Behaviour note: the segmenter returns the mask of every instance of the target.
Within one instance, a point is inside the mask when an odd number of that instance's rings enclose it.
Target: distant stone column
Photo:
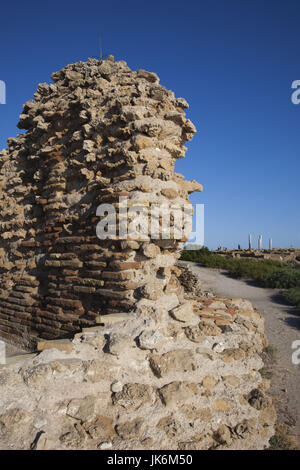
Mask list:
[[[269,250],[272,250],[272,238],[269,238]]]
[[[261,250],[262,250],[262,235],[260,235],[258,239],[258,249]]]
[[[249,236],[249,250],[252,250],[252,237],[250,233]]]

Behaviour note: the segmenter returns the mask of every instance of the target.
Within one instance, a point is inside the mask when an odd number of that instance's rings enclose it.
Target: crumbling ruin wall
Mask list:
[[[224,299],[201,293],[195,278],[175,265],[184,239],[175,236],[164,239],[120,239],[118,231],[115,237],[103,241],[96,237],[97,207],[102,203],[118,204],[120,196],[144,206],[172,201],[180,206],[188,203],[188,192],[201,189],[201,185],[184,181],[174,170],[175,159],[184,157],[184,143],[196,130],[184,113],[187,104],[159,85],[157,75],[140,70],[132,72],[124,62],[115,62],[111,56],[106,62],[93,60],[68,66],[53,75],[54,85],[40,85],[33,101],[25,103],[19,126],[26,129],[26,133],[8,141],[9,148],[1,153],[0,164],[1,210],[0,241],[0,337],[22,341],[29,347],[38,338],[57,338],[76,333],[72,342],[46,341],[48,349],[30,359],[19,359],[0,368],[0,449],[265,449],[273,433],[276,415],[267,391],[269,383],[259,372],[263,365],[260,355],[266,344],[262,319],[249,302],[239,299]],[[75,333],[85,326],[93,326],[101,314],[101,325]]]
[[[18,126],[27,133],[8,140],[8,148],[0,153],[0,336],[19,341],[30,347],[37,338],[62,338],[96,323],[102,314],[131,311],[139,298],[156,299],[171,292],[181,292],[173,268],[184,240],[122,240],[116,235],[115,239],[99,240],[96,235],[97,222],[96,211],[99,204],[108,203],[118,206],[119,197],[128,197],[129,204],[138,203],[145,205],[168,203],[188,204],[188,193],[202,188],[198,183],[184,181],[182,176],[174,172],[175,160],[185,156],[184,142],[192,138],[196,128],[185,116],[186,101],[160,85],[157,75],[143,70],[131,71],[124,61],[115,62],[112,56],[105,61],[90,60],[70,65],[52,75],[53,84],[39,84],[33,100],[25,103]]]

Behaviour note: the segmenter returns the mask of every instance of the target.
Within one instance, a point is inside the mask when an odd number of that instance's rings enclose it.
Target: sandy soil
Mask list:
[[[270,393],[274,395],[279,421],[283,422],[291,427],[291,432],[298,437],[298,442],[300,435],[300,364],[297,365],[292,363],[292,355],[295,351],[292,347],[293,342],[300,339],[300,316],[294,308],[284,303],[279,294],[280,290],[260,288],[256,286],[250,281],[237,280],[229,277],[222,271],[215,269],[204,268],[194,263],[188,263],[184,262],[183,264],[188,264],[194,273],[198,275],[201,280],[203,287],[214,292],[218,295],[226,297],[239,297],[249,299],[257,310],[265,318],[265,330],[270,345],[275,347],[277,351],[275,364],[272,365],[272,372]]]

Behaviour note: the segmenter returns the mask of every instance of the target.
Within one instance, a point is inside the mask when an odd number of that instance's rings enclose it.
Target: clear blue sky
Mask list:
[[[0,105],[0,149],[5,147],[7,138],[18,133],[16,124],[24,102],[31,98],[39,82],[50,82],[50,74],[66,65],[98,54],[98,32],[103,36],[103,52],[113,54],[117,60],[125,60],[132,69],[143,68],[158,73],[161,83],[189,101],[188,115],[199,131],[191,142],[185,159],[177,162],[176,170],[190,179],[196,179],[204,185],[204,193],[192,195],[192,203],[205,203],[205,244],[212,248],[220,244],[229,248],[247,244],[248,233],[252,232],[255,243],[259,234],[263,235],[265,244],[270,235],[274,246],[300,246],[299,188],[300,174],[299,143],[300,105],[296,106],[291,103],[291,82],[300,78],[300,0],[201,0],[103,1],[87,0],[83,1],[26,1],[2,2],[0,39],[1,55],[0,79],[7,83],[7,105]]]

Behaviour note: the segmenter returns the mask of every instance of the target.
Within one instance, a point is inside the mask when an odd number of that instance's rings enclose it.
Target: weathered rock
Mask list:
[[[132,409],[134,410],[139,408],[143,404],[147,403],[151,403],[152,399],[152,387],[148,385],[142,384],[134,383],[132,384],[125,384],[120,392],[113,393],[112,397],[112,401],[114,405],[119,405],[127,409]]]
[[[5,434],[5,432],[9,432],[13,431],[16,433],[18,432],[18,428],[25,425],[27,426],[32,423],[32,418],[31,414],[24,410],[19,408],[14,408],[0,415],[0,433]]]
[[[96,383],[101,381],[105,375],[102,366],[102,361],[97,360],[93,360],[84,362],[83,365],[85,377],[89,382]]]
[[[230,410],[230,402],[228,402],[228,400],[220,398],[215,400],[212,405],[212,409],[216,411],[221,411],[226,412]]]
[[[33,387],[40,384],[44,383],[45,381],[46,380],[50,378],[52,374],[52,369],[50,365],[46,364],[41,364],[28,369],[22,372],[23,377],[24,381],[28,386],[32,386]]]
[[[227,348],[229,349],[225,349],[222,353],[222,360],[225,362],[231,362],[235,361],[242,360],[245,358],[245,353],[242,349],[234,348]]]
[[[138,344],[141,349],[147,350],[151,350],[156,349],[163,343],[167,341],[167,340],[160,332],[151,330],[150,331],[146,330],[145,330],[139,335],[138,340]]]
[[[262,408],[266,408],[269,405],[270,401],[264,394],[261,390],[257,389],[253,389],[245,398],[252,407],[258,410],[261,410]]]
[[[98,448],[101,450],[108,450],[112,448],[112,443],[110,442],[103,442],[99,444]]]
[[[159,390],[159,395],[164,405],[168,406],[167,407],[181,403],[183,403],[198,393],[198,386],[196,383],[180,382],[176,381],[166,385]]]
[[[213,377],[209,376],[205,376],[203,379],[202,383],[203,387],[208,388],[213,388],[216,384],[217,382]]]
[[[154,258],[160,254],[160,248],[156,245],[153,243],[148,243],[143,246],[143,254],[148,258]]]
[[[83,422],[89,421],[94,417],[95,413],[95,409],[97,401],[97,398],[92,396],[87,396],[80,399],[74,399],[69,402],[67,409],[67,415]]]
[[[155,280],[148,283],[141,288],[140,291],[141,296],[147,299],[152,300],[158,300],[163,294],[163,287],[162,282],[158,281],[159,280]]]
[[[135,420],[129,421],[122,424],[118,424],[116,427],[116,431],[119,436],[123,439],[127,439],[136,438],[140,436],[142,427],[144,420],[141,418],[136,418]]]
[[[225,444],[230,445],[232,441],[230,429],[225,425],[221,425],[215,433],[214,435],[214,439],[220,444]]]
[[[188,327],[184,328],[184,329],[185,334],[189,340],[194,342],[197,343],[202,343],[202,342],[205,338],[205,336],[199,327],[199,325],[194,325],[196,326]]]
[[[191,302],[187,302],[177,307],[170,312],[172,317],[177,320],[181,322],[190,322],[194,320],[195,320],[195,315],[193,310],[193,306]]]
[[[157,424],[158,428],[163,430],[170,439],[175,439],[178,434],[180,430],[180,425],[171,415],[161,419]]]
[[[54,341],[39,341],[37,347],[38,351],[42,351],[46,349],[50,349],[54,348],[65,352],[70,353],[73,347],[73,345],[70,340],[56,340]]]
[[[188,420],[193,422],[198,419],[202,421],[207,422],[211,421],[212,415],[211,410],[204,408],[199,409],[192,405],[185,405],[181,408],[181,412],[185,415]]]
[[[222,331],[213,321],[209,320],[201,320],[198,326],[202,334],[206,336],[217,336],[221,334],[223,332]]]
[[[61,435],[59,439],[61,444],[65,447],[71,449],[79,449],[83,447],[84,446],[88,436],[87,435],[84,431],[80,423],[78,423],[74,425],[73,429]]]
[[[107,343],[108,350],[110,354],[118,356],[122,354],[124,350],[128,345],[128,336],[116,333],[109,337],[108,344]],[[132,345],[134,348],[134,343]]]
[[[253,434],[255,431],[255,421],[254,419],[250,419],[248,420],[244,420],[240,423],[235,426],[234,430],[234,434],[241,438],[246,439],[249,434]]]
[[[121,392],[121,391],[123,387],[122,383],[120,381],[116,381],[111,384],[111,391],[115,393],[120,392]]]
[[[149,359],[150,365],[154,373],[158,377],[163,377],[173,372],[178,372],[183,373],[188,371],[192,371],[196,370],[197,366],[197,362],[195,358],[194,353],[190,350],[177,349],[177,350],[166,353],[162,355],[158,355],[152,354]]]

